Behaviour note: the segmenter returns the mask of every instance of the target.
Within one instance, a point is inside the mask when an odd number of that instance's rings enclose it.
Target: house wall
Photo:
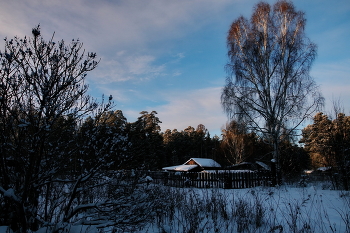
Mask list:
[[[189,160],[187,164],[186,162],[186,165],[196,165],[198,164],[194,162],[196,161],[191,160],[190,161]]]

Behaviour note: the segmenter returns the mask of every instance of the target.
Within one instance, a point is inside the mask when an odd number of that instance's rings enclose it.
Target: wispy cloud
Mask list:
[[[160,65],[154,64],[156,57],[149,55],[136,55],[138,54],[130,55],[124,52],[126,51],[122,51],[118,52],[117,56],[112,59],[110,58],[102,58],[102,61],[96,71],[95,75],[96,79],[95,81],[101,84],[106,84],[116,82],[122,82],[129,81],[136,82],[145,81],[149,79],[155,78],[163,74],[166,65],[162,64]]]

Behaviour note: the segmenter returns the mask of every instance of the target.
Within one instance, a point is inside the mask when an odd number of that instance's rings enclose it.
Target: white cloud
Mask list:
[[[128,55],[123,51],[117,53],[117,55],[114,59],[102,58],[102,60],[95,72],[95,82],[102,84],[106,84],[116,82],[120,82],[131,81],[135,82],[144,81],[162,75],[165,69],[165,65],[154,65],[155,57],[150,55]]]
[[[171,129],[183,130],[189,126],[193,126],[195,128],[200,124],[205,125],[213,137],[214,134],[220,135],[221,128],[224,126],[227,120],[226,115],[224,114],[220,104],[221,88],[216,87],[214,88],[209,88],[194,90],[190,90],[174,92],[163,94],[164,97],[169,103],[161,106],[157,109],[160,120],[164,123],[161,124],[162,130]]]
[[[199,124],[203,124],[209,131],[212,136],[216,135],[221,136],[221,130],[225,125],[227,118],[222,109],[220,104],[221,88],[217,87],[213,88],[209,88],[193,90],[182,90],[169,92],[160,94],[161,96],[167,103],[162,105],[150,107],[145,106],[142,110],[149,111],[157,111],[158,115],[157,115],[162,122],[160,125],[163,132],[167,129],[176,129],[179,131],[183,130],[189,126],[196,128]],[[139,113],[141,110],[133,108],[129,106],[123,106],[122,110],[129,122],[135,122],[140,115]]]
[[[142,55],[144,56],[133,56],[127,57],[126,64],[125,64],[131,74],[139,75],[148,74],[153,74],[157,75],[158,74],[164,69],[162,65],[160,66],[151,66],[152,62],[154,62],[155,58],[155,57],[147,55]]]

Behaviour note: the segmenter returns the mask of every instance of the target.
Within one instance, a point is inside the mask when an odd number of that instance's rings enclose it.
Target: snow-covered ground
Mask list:
[[[154,220],[134,227],[122,228],[110,228],[98,229],[93,226],[68,225],[65,232],[75,233],[120,232],[146,232],[150,233],[157,232],[165,233],[176,232],[244,232],[315,232],[319,233],[326,232],[350,232],[350,192],[335,190],[327,190],[321,185],[310,185],[306,187],[284,186],[275,188],[267,187],[259,187],[247,189],[204,189],[186,188],[158,187],[159,197],[159,206],[149,211],[154,211]],[[9,232],[6,227],[0,227],[0,233]],[[36,232],[41,233],[49,232],[45,227]],[[147,189],[155,188],[151,185]]]
[[[168,217],[161,219],[158,224],[150,224],[148,229],[144,228],[138,232],[263,232],[319,232],[350,232],[350,192],[330,190],[323,190],[321,187],[311,186],[303,188],[288,186],[282,186],[278,188],[264,188],[260,187],[247,189],[236,189],[232,190],[218,189],[188,189],[182,192],[185,194],[184,199],[188,206],[180,207],[176,209],[172,221],[171,220],[170,213],[166,213]]]

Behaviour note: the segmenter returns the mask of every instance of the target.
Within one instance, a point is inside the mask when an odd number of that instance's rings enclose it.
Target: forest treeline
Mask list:
[[[111,110],[94,117],[88,117],[81,123],[72,121],[69,117],[61,119],[53,126],[67,136],[59,138],[54,137],[47,142],[48,150],[52,150],[48,147],[63,147],[59,150],[63,153],[71,148],[76,148],[68,159],[67,168],[78,173],[83,169],[93,167],[102,157],[107,169],[117,169],[161,170],[163,167],[181,164],[194,157],[211,158],[215,160],[225,167],[244,162],[262,161],[269,164],[272,158],[270,145],[255,133],[249,131],[243,126],[234,121],[226,125],[222,132],[221,138],[217,136],[212,137],[204,125],[200,124],[195,128],[190,126],[182,130],[177,129],[161,131],[160,122],[156,111],[148,112],[143,110],[135,122],[128,122],[121,110]],[[310,158],[305,150],[291,140],[284,140],[280,148],[282,156],[281,164],[285,175],[295,175],[308,168],[311,163]]]
[[[164,167],[181,164],[192,158],[212,158],[227,168],[238,163],[260,161],[270,164],[273,148],[261,137],[257,133],[248,131],[245,126],[234,121],[229,122],[223,130],[221,137],[216,135],[212,137],[204,125],[200,123],[196,128],[189,126],[183,130],[167,129],[163,132],[160,127],[161,121],[158,117],[156,111],[142,111],[136,122],[129,122],[121,110],[110,110],[92,117],[91,116],[79,121],[70,117],[61,117],[50,127],[54,133],[47,137],[42,150],[55,152],[50,159],[63,162],[61,172],[80,174],[85,170],[94,167],[98,163],[104,163],[103,167],[108,170],[134,169],[141,170],[160,170]],[[304,128],[300,145],[296,138],[287,137],[280,145],[282,174],[287,178],[301,175],[304,169],[316,169],[320,167],[338,167],[348,164],[350,143],[350,117],[342,113],[333,121],[322,113],[317,113],[314,118],[314,123]],[[16,141],[20,141],[22,149],[29,148],[31,141],[26,139],[34,136],[31,132],[31,127],[26,119],[22,119],[20,124],[11,126],[18,131]],[[14,162],[13,167],[19,166]]]

